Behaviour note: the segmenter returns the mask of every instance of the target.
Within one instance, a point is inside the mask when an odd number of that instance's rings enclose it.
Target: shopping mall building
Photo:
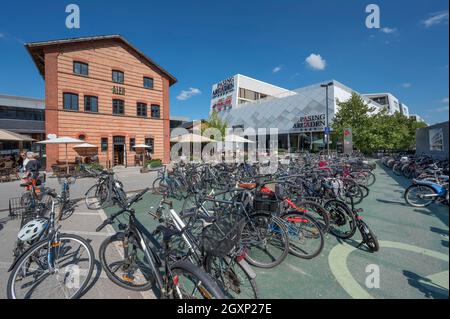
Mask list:
[[[154,158],[160,159],[167,163],[170,159],[170,122],[169,89],[177,80],[169,73],[119,35],[113,35],[30,43],[25,45],[45,82],[45,134],[77,138],[98,146],[100,164],[109,166],[120,165],[134,165],[135,155],[134,145],[145,144],[149,146]],[[65,147],[61,145],[46,145],[47,169],[58,160],[65,159]],[[69,146],[69,159],[73,160],[78,154]]]
[[[218,112],[219,116],[226,121],[231,128],[244,130],[252,129],[256,131],[261,128],[278,128],[278,148],[294,150],[310,150],[324,147],[324,134],[327,116],[326,108],[327,90],[323,85],[328,83],[328,115],[330,126],[333,118],[339,109],[338,101],[347,101],[353,93],[359,94],[368,105],[373,108],[375,113],[385,108],[390,115],[399,112],[409,117],[409,111],[407,106],[403,104],[391,94],[387,93],[375,94],[361,94],[339,82],[335,80],[323,82],[293,90],[288,90],[254,79],[239,74],[213,85],[210,110]]]

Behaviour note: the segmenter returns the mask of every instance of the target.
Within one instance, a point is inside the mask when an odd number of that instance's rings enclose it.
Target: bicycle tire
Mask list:
[[[207,291],[214,299],[227,299],[219,287],[207,272],[190,262],[185,261],[181,260],[170,265],[170,271],[172,274],[177,272],[177,270],[182,270],[180,271],[186,272],[197,278],[202,285]],[[176,289],[173,290],[175,293]]]
[[[299,221],[298,224],[313,225],[317,229],[315,234],[312,234],[320,238],[320,243],[317,249],[311,253],[303,254],[298,251],[303,249],[295,250],[294,245],[290,240],[289,245],[289,252],[297,257],[304,259],[311,259],[318,256],[322,251],[324,247],[324,236],[320,225],[318,221],[314,217],[304,213],[300,213],[295,211],[287,212],[280,217],[287,222],[289,221],[289,217]],[[288,236],[291,232],[290,226],[288,229]],[[288,238],[292,238],[289,235]],[[304,236],[305,238],[308,236]]]
[[[72,239],[81,242],[85,246],[90,257],[90,263],[89,268],[87,272],[86,278],[83,283],[78,289],[77,292],[69,299],[77,299],[83,295],[88,284],[92,276],[95,264],[95,255],[91,245],[83,238],[79,236],[70,234],[59,234],[59,240],[61,243],[65,239]],[[48,246],[48,240],[42,240],[37,242],[30,247],[22,254],[12,270],[8,279],[7,288],[7,295],[8,299],[16,299],[13,290],[13,282],[16,277],[16,274],[22,266],[22,263],[30,258],[32,254],[41,249]]]
[[[85,195],[85,203],[88,209],[91,210],[103,209],[109,205],[109,201],[108,200],[104,200],[105,198],[108,199],[110,196],[108,188],[103,184],[96,184],[89,188]],[[89,198],[91,198],[89,195],[91,191],[95,190],[94,191],[94,194],[91,194],[92,198],[96,197],[94,198],[99,202],[96,207],[95,205],[94,207],[95,203],[91,203],[89,202]],[[106,193],[101,197],[103,197],[103,202],[102,200],[98,201],[98,193],[100,186],[102,189],[100,190]]]
[[[362,225],[363,230],[361,232],[362,237],[365,244],[371,253],[379,251],[380,248],[378,240],[376,236],[373,232],[363,220],[359,221]]]
[[[133,285],[131,281],[131,277],[124,277],[120,278],[114,274],[109,265],[106,259],[106,254],[108,245],[113,244],[114,246],[114,242],[118,242],[122,243],[125,236],[125,233],[116,233],[116,234],[105,239],[102,243],[99,249],[99,256],[102,267],[104,269],[107,276],[113,283],[123,288],[134,291],[145,291],[150,289],[154,286],[154,281],[153,276],[147,283],[140,285]],[[139,244],[136,248],[142,249]],[[135,244],[129,242],[128,246]],[[117,246],[112,248],[120,249]],[[122,250],[119,254],[123,255]],[[131,238],[133,242],[133,239],[130,235],[129,239]],[[123,249],[123,243],[122,246]]]
[[[265,213],[261,212],[255,213],[257,214],[252,214],[248,220],[244,223],[241,237],[245,242],[244,246],[247,250],[247,254],[245,260],[250,264],[256,267],[263,268],[272,268],[282,263],[287,256],[289,252],[289,241],[287,233],[282,220],[278,220],[278,217],[272,216],[270,212]],[[277,226],[275,230],[280,235],[281,239],[281,252],[280,256],[271,262],[262,262],[254,259],[249,254],[252,249],[252,247],[250,243],[256,234],[252,233],[252,229],[249,229],[250,233],[246,233],[246,226],[252,227],[259,217],[258,223],[262,219],[269,219],[267,227],[273,223]],[[262,229],[266,226],[262,225]],[[257,242],[261,239],[257,238]]]
[[[429,201],[424,204],[417,204],[412,202],[409,196],[411,192],[417,188],[421,188],[421,189],[429,191],[429,193],[436,194],[436,199],[438,196],[435,190],[431,187],[427,185],[421,185],[413,184],[406,189],[404,193],[404,198],[407,204],[408,204],[414,207],[426,207],[432,204],[435,200],[434,198],[430,199]]]
[[[348,239],[354,236],[356,232],[357,228],[355,216],[351,210],[346,203],[339,200],[332,199],[325,202],[323,206],[330,214],[330,233],[337,237],[341,239]],[[338,232],[338,229],[331,225],[335,224],[340,227],[347,224],[347,219],[350,227],[349,231],[342,232]],[[345,223],[343,223],[343,219],[345,219]]]
[[[328,213],[323,207],[322,205],[315,201],[306,200],[302,200],[295,205],[299,206],[297,207],[309,209],[308,210],[307,214],[315,218],[315,219],[318,223],[320,226],[323,233],[328,233],[330,225],[330,217]],[[320,217],[315,217],[315,215],[317,215]]]
[[[239,268],[245,277],[241,279],[234,269],[231,270],[231,274],[226,274],[224,279],[222,273],[213,275],[214,269],[212,269],[213,259],[219,259],[227,265],[227,267],[230,267],[230,263],[227,259],[231,258],[224,258],[216,257],[208,254],[205,258],[205,269],[218,284],[224,292],[225,295],[229,295],[233,299],[241,299],[234,296],[239,296],[241,292],[239,289],[241,283],[235,283],[236,279],[239,280],[246,280],[250,283],[250,287],[252,296],[242,296],[242,299],[255,299],[259,299],[259,292],[256,280],[256,278],[252,278],[246,269],[239,262],[233,261],[233,265]],[[224,280],[226,278],[232,282],[231,284],[225,283]],[[247,263],[244,259],[241,262]],[[235,286],[239,285],[239,287]]]

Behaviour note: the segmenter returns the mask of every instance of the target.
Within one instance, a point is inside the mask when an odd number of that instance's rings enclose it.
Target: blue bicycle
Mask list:
[[[434,203],[442,203],[448,205],[449,203],[449,176],[440,176],[437,181],[425,180],[420,180],[414,179],[412,185],[407,188],[404,194],[405,201],[410,205],[416,207],[426,207]]]

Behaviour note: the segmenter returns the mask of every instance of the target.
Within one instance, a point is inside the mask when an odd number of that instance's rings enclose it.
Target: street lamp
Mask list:
[[[327,150],[327,154],[328,158],[330,157],[329,134],[330,136],[329,119],[329,103],[328,92],[328,88],[333,85],[333,82],[330,82],[326,84],[321,84],[321,88],[322,87],[326,88],[326,126],[325,131]]]

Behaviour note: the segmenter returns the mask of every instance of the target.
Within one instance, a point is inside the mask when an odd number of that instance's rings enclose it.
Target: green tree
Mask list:
[[[379,149],[412,150],[415,148],[415,133],[417,129],[427,125],[419,122],[405,116],[398,112],[392,115],[388,114],[386,109],[374,114],[374,109],[365,103],[360,96],[354,93],[348,101],[344,102],[336,102],[340,108],[333,121],[334,141],[342,140],[343,129],[348,128],[352,128],[353,134],[353,145],[359,150],[366,153]]]
[[[353,133],[353,143],[356,148],[364,152],[370,150],[374,144],[371,127],[372,123],[370,114],[376,110],[370,107],[358,94],[354,93],[348,101],[342,102],[338,100],[337,103],[339,110],[333,120],[332,128],[335,133],[333,134],[332,139],[336,142],[342,139],[342,135],[345,128],[351,128]]]
[[[228,123],[224,120],[219,117],[217,112],[213,111],[210,115],[208,120],[204,121],[201,128],[202,134],[206,129],[211,128],[215,128],[219,130],[223,138],[225,135],[228,127]]]

